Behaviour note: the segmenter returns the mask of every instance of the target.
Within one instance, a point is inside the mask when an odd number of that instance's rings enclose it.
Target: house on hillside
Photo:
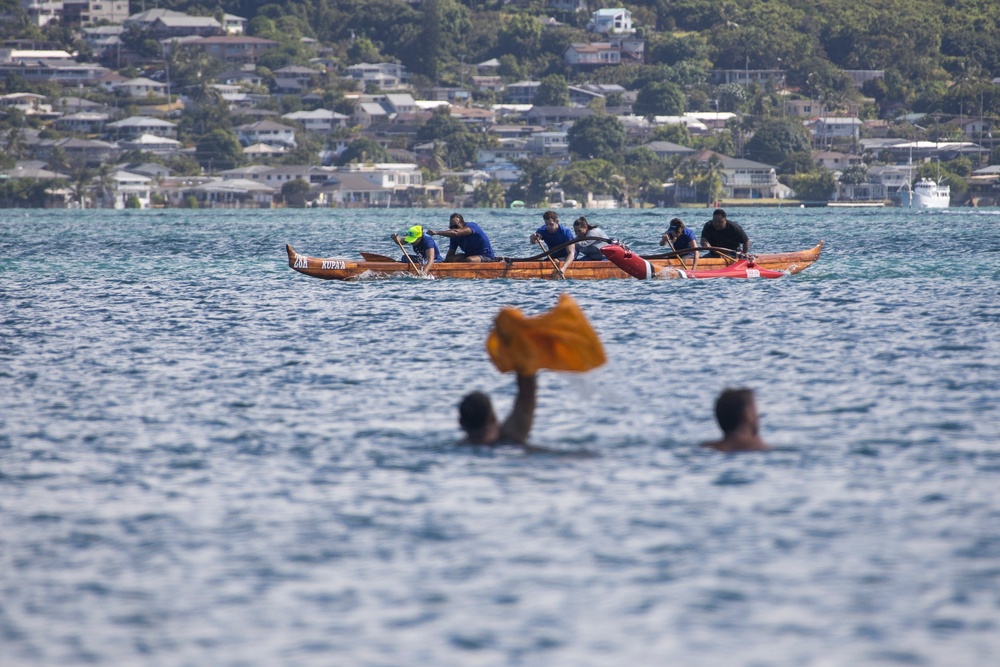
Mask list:
[[[860,137],[860,132],[863,122],[855,117],[819,117],[804,123],[811,136],[814,146],[823,146],[832,142],[843,141],[857,142]]]
[[[129,7],[129,0],[63,0],[62,20],[63,24],[71,24],[85,26],[101,23],[119,24],[128,17]]]
[[[203,53],[224,63],[225,67],[239,67],[247,65],[256,65],[262,56],[278,46],[278,42],[271,40],[249,36],[226,35],[222,36],[191,38],[185,41],[175,40],[178,48]],[[166,43],[161,42],[166,50],[169,51],[169,39]]]
[[[594,33],[607,35],[616,34],[628,34],[636,32],[632,22],[632,13],[628,10],[624,8],[611,8],[609,9],[601,9],[593,12],[591,20],[587,26],[587,30]]]
[[[105,128],[110,138],[130,140],[145,134],[176,139],[178,134],[177,125],[173,122],[145,116],[132,116],[122,120],[106,124]]]
[[[540,85],[540,81],[522,81],[507,85],[505,93],[505,101],[509,104],[533,104]]]
[[[103,132],[105,125],[110,121],[111,115],[105,112],[85,111],[65,115],[55,120],[54,125],[57,130],[61,132],[79,133],[86,134],[95,134]]]
[[[677,156],[684,158],[688,157],[697,152],[695,149],[667,141],[653,141],[644,144],[644,147],[649,149],[660,158],[665,159]]]
[[[167,84],[143,77],[138,77],[120,82],[112,86],[113,90],[116,94],[125,96],[130,98],[157,97],[165,96],[167,92]]]
[[[863,159],[861,155],[851,154],[833,151],[816,151],[813,155],[813,159],[828,170],[841,172],[851,166],[863,164]]]
[[[246,146],[258,143],[294,148],[296,144],[295,135],[295,128],[270,120],[264,120],[253,123],[238,126],[234,129],[240,143]]]
[[[362,63],[347,67],[345,71],[348,78],[357,81],[363,91],[369,86],[384,91],[394,91],[408,88],[409,75],[404,66],[396,63],[382,62],[384,63]]]
[[[790,195],[789,189],[778,181],[775,167],[745,159],[727,156],[708,150],[703,150],[684,161],[693,161],[701,168],[707,168],[713,155],[720,161],[720,174],[723,190],[722,197],[728,199],[783,199]],[[677,184],[675,196],[678,202],[696,202],[698,197],[695,185]]]
[[[312,132],[328,133],[339,128],[346,128],[350,120],[350,116],[326,109],[316,109],[312,111],[299,111],[285,114],[281,117],[301,123],[305,130]]]

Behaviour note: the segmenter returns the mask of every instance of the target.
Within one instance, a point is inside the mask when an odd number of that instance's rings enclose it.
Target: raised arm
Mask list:
[[[536,404],[537,375],[519,375],[517,377],[518,392],[510,414],[504,422],[500,430],[500,440],[522,444],[526,443],[533,423],[533,416]]]

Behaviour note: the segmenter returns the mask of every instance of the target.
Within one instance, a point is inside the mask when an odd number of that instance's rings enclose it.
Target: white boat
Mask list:
[[[929,209],[948,208],[950,204],[950,186],[940,185],[932,179],[922,178],[916,185],[910,186],[909,182],[899,192],[900,204],[902,208]]]

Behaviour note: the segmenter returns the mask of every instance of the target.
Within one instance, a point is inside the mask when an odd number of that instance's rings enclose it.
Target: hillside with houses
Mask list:
[[[119,0],[6,0],[0,30],[0,206],[86,208],[215,207],[479,207],[538,206],[598,208],[799,202],[891,205],[920,177],[950,185],[952,206],[1000,204],[1000,150],[992,136],[1000,111],[1000,4],[976,1],[941,9],[917,22],[908,14],[934,3],[897,1],[884,11],[868,12],[861,3],[745,2],[647,2],[616,4],[570,0],[537,2],[397,0],[222,4],[216,7],[175,2],[152,10]]]

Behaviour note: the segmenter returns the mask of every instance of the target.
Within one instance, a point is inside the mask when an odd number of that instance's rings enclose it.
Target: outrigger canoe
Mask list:
[[[396,275],[414,275],[414,269],[406,261],[394,261],[390,258],[368,255],[376,259],[319,258],[298,254],[290,245],[286,245],[289,267],[303,274],[321,279],[344,280],[385,277]],[[430,274],[437,278],[480,279],[561,279],[550,260],[543,259],[498,259],[492,262],[474,263],[435,263]],[[791,274],[804,270],[819,258],[823,245],[821,240],[815,247],[804,251],[759,255],[755,257],[756,267]],[[610,261],[578,261],[574,262],[566,273],[566,278],[585,280],[606,279],[631,279],[631,275]],[[658,272],[668,267],[680,269],[690,268],[691,260],[678,258],[674,252],[644,257]],[[703,257],[698,260],[698,271],[724,269],[734,261],[720,257]]]

